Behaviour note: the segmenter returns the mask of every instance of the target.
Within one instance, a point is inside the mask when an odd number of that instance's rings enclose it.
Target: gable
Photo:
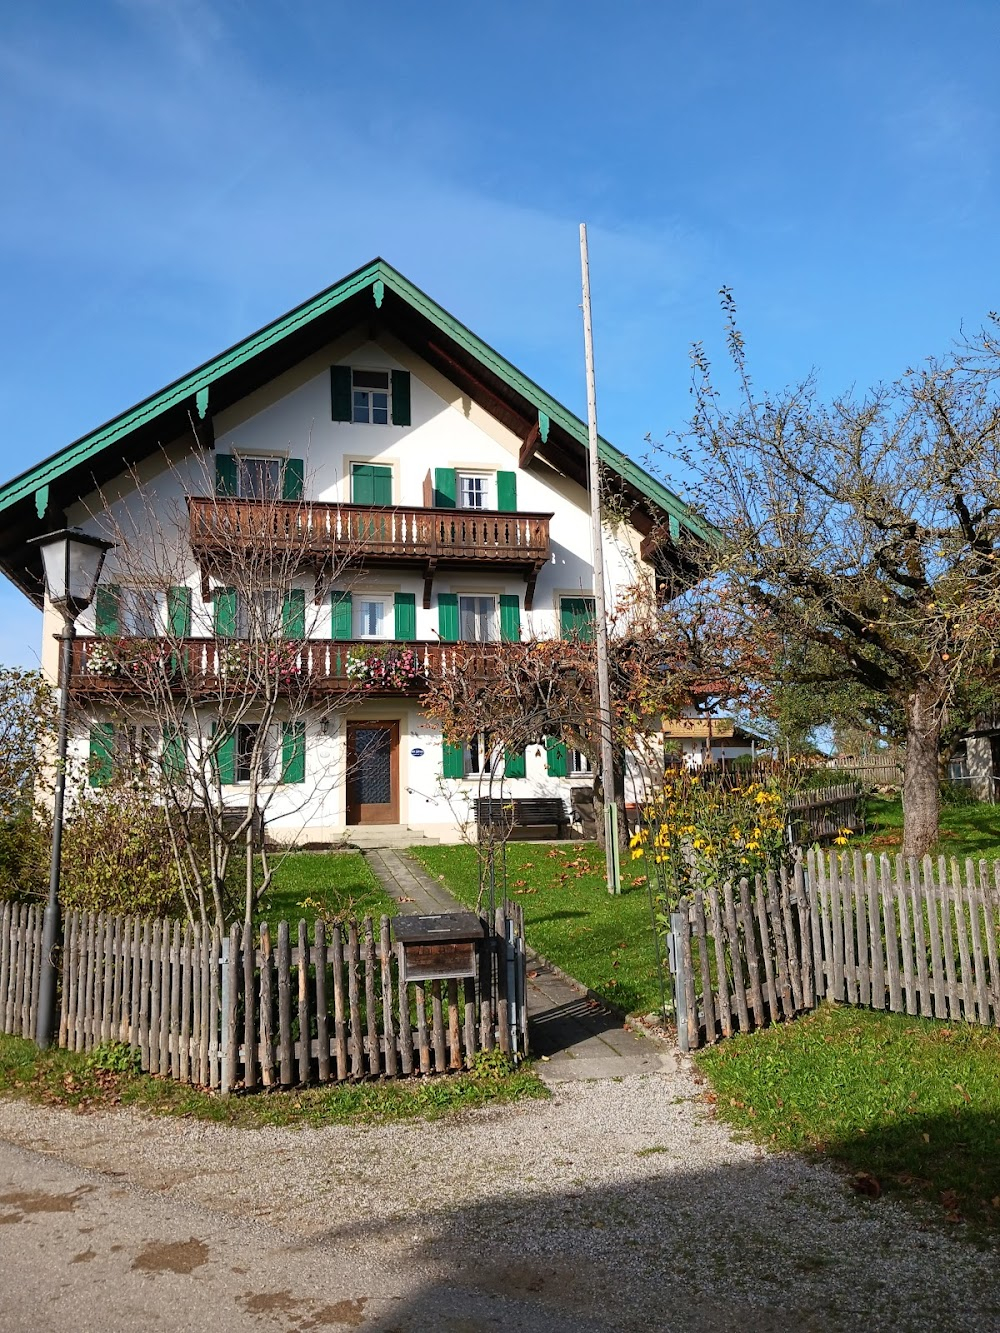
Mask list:
[[[4,516],[0,548],[0,567],[34,602],[40,603],[39,556],[25,544],[32,537],[62,525],[67,506],[159,451],[165,443],[188,437],[193,446],[214,447],[213,421],[268,382],[277,379],[306,358],[358,328],[368,327],[370,337],[385,332],[405,344],[522,441],[521,458],[526,464],[536,453],[560,472],[586,485],[587,425],[380,258],[376,259],[133,407],[0,487],[0,511]],[[665,525],[671,548],[683,538],[711,542],[714,528],[608,441],[599,440],[601,464],[619,481],[634,509],[629,517],[644,535]]]

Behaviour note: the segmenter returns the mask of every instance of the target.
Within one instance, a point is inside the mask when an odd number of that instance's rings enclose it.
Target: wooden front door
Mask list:
[[[347,724],[347,821],[348,825],[367,824],[394,824],[399,822],[398,767],[399,721],[361,721]]]

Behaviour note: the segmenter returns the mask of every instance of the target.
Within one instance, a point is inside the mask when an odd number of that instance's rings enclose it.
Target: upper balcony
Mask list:
[[[489,566],[496,570],[521,573],[528,584],[524,607],[530,611],[537,576],[549,558],[549,524],[553,514],[414,507],[385,507],[335,503],[254,501],[243,498],[188,498],[191,549],[203,568],[237,558],[242,551],[270,548],[276,553],[300,555],[303,563],[315,563],[320,568],[332,561],[360,566],[411,564],[421,567],[424,578],[424,607],[429,609],[434,575],[438,569]]]

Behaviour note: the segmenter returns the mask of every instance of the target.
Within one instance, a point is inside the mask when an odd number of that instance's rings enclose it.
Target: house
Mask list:
[[[748,724],[728,716],[699,714],[663,720],[662,728],[667,760],[679,763],[687,770],[697,770],[707,763],[724,763],[740,760],[752,760],[770,753],[772,743],[763,732],[758,731]]]
[[[256,561],[262,586],[291,640],[288,690],[308,688],[308,707],[274,732],[267,822],[270,835],[290,842],[329,843],[360,825],[393,825],[452,839],[467,820],[489,748],[482,737],[447,745],[417,703],[426,673],[447,669],[448,645],[470,638],[499,653],[510,640],[580,631],[593,613],[586,425],[380,258],[0,487],[0,567],[43,614],[42,668],[55,679],[60,618],[45,603],[39,556],[30,539],[66,525],[115,538],[95,601],[79,621],[71,674],[74,754],[88,763],[91,784],[106,781],[121,753],[123,682],[108,670],[107,643],[154,646],[168,632],[190,669],[220,680],[246,634],[252,611],[234,590],[233,560]],[[709,538],[709,526],[627,456],[602,439],[600,460],[624,502],[605,534],[610,595],[639,580],[653,593],[658,571],[683,569],[693,545]],[[568,811],[573,785],[590,782],[585,757],[540,744],[505,759],[504,795],[561,797]],[[255,725],[250,712],[218,758],[224,801],[238,807],[246,799],[243,748]],[[174,564],[168,588],[137,572],[137,547],[165,545]],[[147,743],[185,763],[185,738],[154,736]],[[408,650],[407,669],[379,670],[401,644]],[[146,743],[132,713],[129,744]]]

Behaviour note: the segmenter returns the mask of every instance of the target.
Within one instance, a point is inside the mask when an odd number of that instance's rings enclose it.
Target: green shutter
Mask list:
[[[362,505],[372,505],[374,501],[374,470],[372,466],[367,464],[353,464],[351,471],[351,503]]]
[[[394,599],[395,641],[413,641],[416,636],[415,593],[396,593]]]
[[[173,726],[165,730],[161,764],[162,771],[166,777],[176,779],[182,777],[186,768],[186,739],[184,731],[179,727]]]
[[[352,418],[352,384],[351,367],[336,365],[331,367],[331,390],[332,420],[342,422],[350,422]]]
[[[282,781],[286,783],[300,783],[305,781],[305,726],[302,720],[283,723],[282,748]]]
[[[500,627],[501,641],[515,643],[520,642],[520,604],[518,595],[500,594]]]
[[[392,416],[392,424],[400,426],[407,426],[411,425],[410,382],[410,372],[394,369],[391,373]]]
[[[576,637],[583,641],[592,641],[594,637],[595,604],[593,598],[585,597],[563,597],[560,604],[560,612],[561,634],[564,639]]]
[[[237,606],[237,594],[234,588],[217,588],[214,592],[214,630],[216,638],[237,638],[237,625],[238,621]]]
[[[545,738],[545,742],[547,754],[547,774],[551,777],[566,777],[568,773],[568,751],[565,742],[550,736]]]
[[[89,742],[89,784],[93,787],[104,787],[112,781],[113,769],[114,725],[110,723],[101,723],[91,727]]]
[[[443,756],[443,778],[462,778],[464,774],[463,746],[447,742],[443,742],[442,748]]]
[[[282,473],[282,498],[286,501],[299,501],[303,500],[304,480],[304,460],[295,458],[289,458],[285,461]]]
[[[517,478],[516,473],[512,471],[498,471],[496,475],[497,495],[497,510],[501,512],[515,512],[517,508],[517,492],[516,488]]]
[[[525,753],[523,749],[516,752],[505,749],[505,777],[512,779],[526,777],[526,764]]]
[[[372,466],[373,505],[388,506],[393,503],[392,490],[392,467],[380,466]]]
[[[95,608],[95,622],[97,636],[111,636],[118,635],[120,631],[119,613],[120,605],[120,588],[114,585],[102,585],[97,588]]]
[[[286,639],[296,639],[300,640],[305,638],[305,591],[301,589],[291,589],[286,593],[283,603],[283,634]]]
[[[454,468],[434,468],[434,507],[456,509],[457,495],[457,489],[456,472]]]
[[[352,613],[352,594],[348,592],[333,591],[331,599],[331,638],[340,641],[351,640],[353,636]]]
[[[217,768],[220,784],[225,785],[234,785],[236,777],[236,741],[235,732],[233,730],[219,742],[215,751],[215,764]],[[218,724],[213,724],[213,739],[218,730]]]
[[[458,602],[457,594],[451,593],[439,593],[438,598],[439,623],[438,630],[440,642],[455,643],[459,641],[459,625]]]
[[[173,638],[188,638],[191,634],[192,604],[192,590],[187,586],[174,586],[167,589],[167,611],[169,632]]]
[[[216,496],[236,497],[238,491],[237,476],[237,459],[231,455],[216,455]]]

